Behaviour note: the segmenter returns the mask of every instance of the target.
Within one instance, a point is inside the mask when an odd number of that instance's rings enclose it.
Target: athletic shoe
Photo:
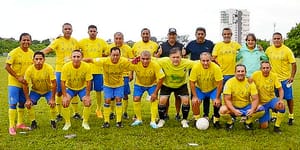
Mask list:
[[[73,117],[74,119],[78,120],[82,120],[82,118],[80,114],[79,113],[75,113]]]
[[[138,120],[136,120],[130,125],[133,126],[137,126],[142,124],[142,121]]]
[[[19,129],[27,130],[31,130],[31,128],[26,126],[23,122],[22,124],[17,125],[16,128]]]
[[[158,128],[160,128],[164,126],[165,122],[165,121],[166,120],[160,119],[157,125]]]
[[[180,121],[181,117],[178,113],[177,115],[176,113],[175,120]]]
[[[71,123],[65,123],[64,128],[63,126],[62,130],[66,131],[71,127]]]
[[[125,113],[124,111],[123,116],[124,119],[129,119],[129,117],[126,111]]]
[[[281,130],[280,127],[278,127],[274,126],[274,132],[280,134],[281,134]]]
[[[52,120],[50,122],[52,129],[56,129],[57,128],[56,121]]]
[[[252,123],[246,124],[248,123],[244,123],[245,129],[248,130],[253,130],[253,124]]]
[[[123,126],[122,122],[117,122],[116,127],[121,128],[123,128]]]
[[[109,128],[110,126],[111,125],[107,122],[105,122],[102,126],[102,128]]]
[[[226,130],[228,130],[229,131],[233,129],[234,125],[234,123],[230,124],[226,123]]]
[[[14,136],[15,134],[16,136],[16,130],[13,126],[12,128],[9,128],[9,134]]]
[[[32,129],[37,129],[37,123],[34,119],[31,124],[31,129],[34,130]]]
[[[276,119],[278,118],[272,117],[270,120],[270,122],[274,122],[272,123],[276,122]]]
[[[110,118],[111,120],[115,118],[115,114],[114,113],[110,113]]]
[[[101,111],[100,110],[96,110],[96,116],[99,118],[103,118],[103,115]]]
[[[88,123],[83,122],[82,125],[82,127],[86,130],[90,130],[90,127]]]
[[[167,121],[165,120],[169,120],[169,115],[167,114],[164,115],[164,120]]]
[[[215,121],[217,122],[213,123],[213,125],[216,129],[220,129],[221,127],[220,122],[219,121]]]
[[[186,119],[183,119],[181,122],[183,128],[188,128],[189,127],[188,122]]]
[[[288,125],[293,125],[294,118],[293,120],[293,118],[289,118],[288,123]]]
[[[59,113],[56,117],[57,122],[64,120],[63,119],[62,115],[60,114]]]
[[[150,125],[153,129],[157,129],[158,127],[156,123],[155,122],[151,122]]]

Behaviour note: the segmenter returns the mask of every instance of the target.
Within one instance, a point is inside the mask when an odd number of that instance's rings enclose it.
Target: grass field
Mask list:
[[[123,120],[124,128],[119,129],[114,126],[115,120],[111,120],[111,128],[106,129],[100,128],[104,120],[96,118],[95,113],[95,105],[92,106],[92,112],[89,123],[91,127],[90,131],[84,130],[81,126],[81,121],[76,120],[72,120],[72,127],[67,131],[62,131],[63,122],[58,122],[58,130],[52,130],[50,126],[49,115],[49,110],[44,99],[40,101],[36,110],[36,116],[39,128],[33,131],[30,131],[25,134],[21,134],[19,129],[16,136],[10,136],[8,132],[8,118],[7,87],[7,73],[4,69],[0,69],[0,98],[0,149],[244,149],[300,149],[300,83],[300,71],[298,71],[295,81],[293,85],[294,89],[295,111],[295,121],[293,126],[287,126],[287,112],[281,126],[282,134],[280,135],[273,132],[273,122],[268,129],[257,129],[257,122],[255,125],[256,129],[252,131],[245,131],[242,123],[236,123],[234,129],[229,132],[224,129],[215,129],[211,126],[208,130],[202,131],[198,130],[190,124],[191,128],[185,129],[181,128],[181,124],[174,119],[175,113],[174,103],[170,103],[170,120],[168,120],[163,128],[157,129],[153,129],[149,126],[150,116],[150,107],[148,101],[143,101],[142,105],[143,111],[143,126],[131,127],[132,120]],[[132,99],[130,96],[129,109],[129,115],[133,116]],[[64,136],[70,134],[76,134],[77,138],[67,139]],[[4,68],[5,62],[5,58],[0,56],[0,63]],[[47,62],[53,64],[55,58],[47,58]],[[189,143],[195,143],[199,146],[190,146]],[[26,118],[26,124],[29,125],[31,123]],[[224,123],[222,120],[222,127],[224,127]],[[189,118],[192,118],[191,111]],[[298,58],[298,66],[300,66]]]

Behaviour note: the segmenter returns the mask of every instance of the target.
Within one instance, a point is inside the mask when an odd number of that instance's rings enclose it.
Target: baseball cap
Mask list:
[[[169,28],[168,32],[169,34],[172,33],[177,34],[176,29],[174,28]]]

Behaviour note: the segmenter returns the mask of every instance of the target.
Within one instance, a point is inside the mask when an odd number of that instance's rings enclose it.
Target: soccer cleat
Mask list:
[[[293,125],[294,118],[293,120],[293,118],[289,118],[288,123],[288,125]]]
[[[226,130],[228,130],[229,131],[233,129],[234,125],[234,123],[230,124],[226,123]]]
[[[116,125],[116,127],[121,128],[123,128],[123,126],[122,122],[117,122]]]
[[[270,123],[271,122],[275,123],[277,118],[273,117],[270,119]]]
[[[138,120],[136,120],[130,125],[133,126],[137,126],[142,124],[142,121]]]
[[[103,115],[101,111],[100,110],[96,110],[96,116],[99,118],[103,118]]]
[[[34,119],[31,124],[31,128],[32,130],[37,129],[37,123]]]
[[[186,119],[183,119],[181,122],[183,128],[188,128],[189,127],[188,122]]]
[[[105,122],[102,126],[102,128],[109,128],[110,126],[111,125],[107,122]]]
[[[9,128],[9,134],[14,136],[15,134],[16,136],[16,130],[13,126],[12,128]]]
[[[110,113],[110,116],[109,116],[111,120],[115,118],[115,114],[114,113]]]
[[[282,131],[281,131],[280,127],[278,127],[274,126],[274,132],[280,134],[281,134]]]
[[[176,113],[175,120],[180,121],[181,117],[178,113],[177,115]]]
[[[160,128],[163,127],[165,123],[165,120],[161,119],[160,119],[157,125],[159,129]]]
[[[60,114],[59,113],[56,117],[57,122],[64,120],[63,119],[62,115]]]
[[[50,122],[52,129],[56,129],[57,128],[56,121],[52,120]]]
[[[66,123],[63,128],[62,130],[67,131],[71,126],[71,124],[70,123]]]
[[[213,125],[216,129],[220,129],[221,127],[220,123],[218,122],[220,121],[215,121],[217,122],[213,123]]]
[[[167,114],[164,115],[164,120],[169,120],[169,115]]]
[[[25,124],[20,124],[16,126],[17,129],[30,130],[31,130],[31,128],[26,126]]]
[[[252,123],[246,124],[248,123],[244,123],[245,129],[248,130],[253,130],[253,124]]]
[[[73,117],[74,119],[78,120],[82,120],[82,118],[80,114],[79,113],[75,113]]]
[[[153,129],[157,129],[158,127],[156,123],[155,122],[151,122],[150,125]]]
[[[124,111],[123,116],[124,119],[129,119],[129,117],[126,111],[125,113]]]
[[[82,127],[86,130],[90,130],[90,127],[88,123],[83,122],[82,125]]]

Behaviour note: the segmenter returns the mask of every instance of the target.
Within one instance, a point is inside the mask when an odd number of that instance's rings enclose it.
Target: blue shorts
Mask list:
[[[24,105],[26,101],[26,99],[22,88],[14,86],[8,86],[8,101],[9,105],[17,105],[15,104],[19,103],[19,108],[24,108]]]
[[[50,91],[44,94],[40,94],[36,92],[32,91],[31,91],[29,96],[32,101],[33,104],[36,105],[37,105],[38,100],[42,97],[45,97],[47,101],[48,103],[50,99],[51,99],[52,93],[51,91]]]
[[[252,108],[250,107],[253,105],[249,104],[248,105],[242,108],[240,108],[234,107],[239,110],[242,114],[241,116],[246,116],[247,115],[247,111]],[[264,107],[260,107],[256,112],[263,111],[265,110]]]
[[[146,90],[148,93],[148,95],[152,95],[156,88],[156,85],[150,86],[152,87],[147,87],[136,85],[134,85],[134,96],[136,96],[141,97]]]
[[[129,95],[131,93],[130,88],[130,83],[129,85],[130,80],[129,82],[129,77],[124,77],[124,95]]]
[[[223,78],[223,87],[227,81],[231,78],[235,76],[233,75],[224,75]]]
[[[270,120],[271,116],[270,118],[270,114],[269,109],[275,110],[276,105],[279,100],[278,98],[274,98],[268,102],[264,104],[263,103],[264,110],[265,108],[265,113],[259,120],[260,123],[266,122]],[[286,110],[282,110],[278,112],[284,113],[285,111]]]
[[[123,86],[115,88],[108,87],[104,85],[103,88],[104,94],[104,98],[107,99],[112,99],[116,97],[118,97],[123,98],[124,96],[124,88]]]
[[[61,72],[56,72],[56,87],[57,85],[56,91],[57,93],[61,93],[62,92],[61,87]]]
[[[202,101],[206,98],[209,98],[214,101],[216,99],[217,89],[218,88],[213,89],[212,91],[208,92],[205,93],[200,90],[201,89],[197,87],[196,90],[197,95],[199,100]]]
[[[288,82],[288,80],[283,80],[285,81],[281,81],[281,84],[284,91],[284,97],[283,98],[288,101],[293,99],[293,93],[292,86],[289,88],[286,87],[286,85]],[[279,93],[277,89],[275,89],[275,93],[277,97],[279,97]]]
[[[71,97],[72,98],[77,95],[79,96],[81,101],[82,101],[82,99],[86,94],[86,88],[84,88],[80,90],[74,90],[67,88],[66,92],[67,92]]]
[[[103,75],[101,74],[93,74],[93,79],[91,83],[91,91],[94,90],[98,92],[103,91]]]

